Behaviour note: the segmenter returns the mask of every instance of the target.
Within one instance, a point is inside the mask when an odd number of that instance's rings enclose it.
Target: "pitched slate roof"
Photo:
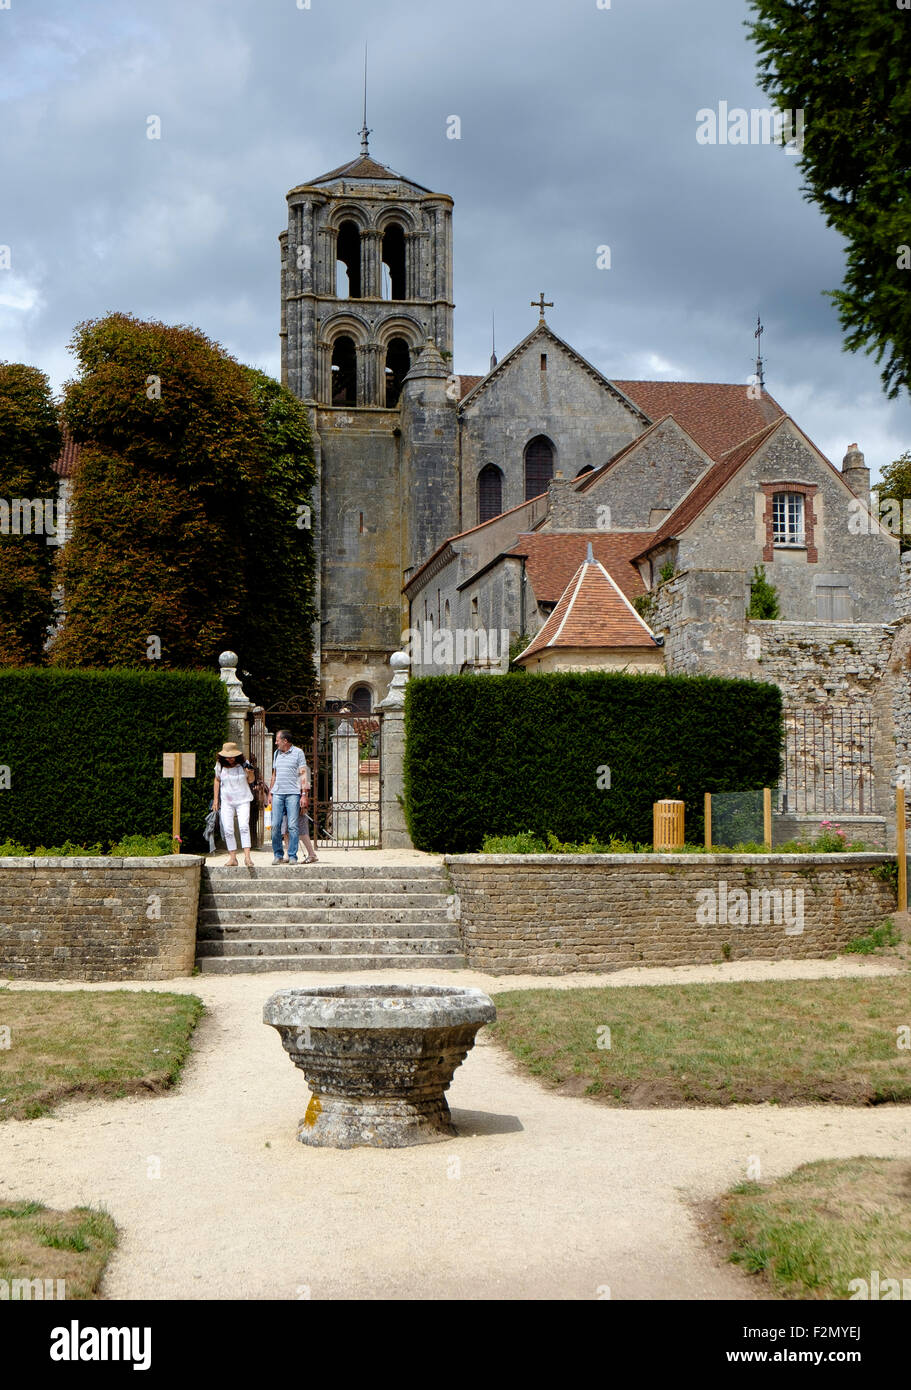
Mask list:
[[[609,571],[622,594],[629,600],[647,591],[646,586],[632,560],[652,538],[653,532],[557,532],[538,531],[519,534],[516,542],[505,554],[526,555],[526,573],[538,603],[556,603],[584,560],[590,544],[596,560]]]
[[[744,385],[690,382],[662,382],[615,380],[614,384],[654,421],[670,414],[712,458],[716,460],[749,436],[776,420],[784,417],[785,412],[765,390],[759,399],[750,398]]]
[[[787,417],[783,415],[727,452],[696,481],[690,490],[664,520],[660,526],[650,537],[641,554],[645,553],[669,538],[680,534],[706,507],[718,493],[734,476],[740,468],[777,429]]]
[[[591,543],[588,554],[576,571],[553,612],[525,650],[516,659],[520,661],[545,649],[576,648],[655,648],[658,644],[650,630],[624,596],[603,565],[593,557]]]

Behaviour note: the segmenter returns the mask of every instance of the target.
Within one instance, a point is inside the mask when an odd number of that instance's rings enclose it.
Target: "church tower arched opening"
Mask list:
[[[340,335],[333,344],[331,367],[331,404],[336,407],[349,407],[357,405],[357,353],[355,344],[352,338],[346,335]]]
[[[393,223],[384,230],[382,241],[382,299],[387,300],[403,300],[407,298],[406,246],[404,230],[400,225]]]
[[[354,221],[348,220],[342,223],[338,231],[336,259],[336,295],[340,298],[360,299],[362,295],[361,254],[360,229]]]
[[[394,337],[388,345],[385,362],[385,405],[391,409],[398,405],[405,379],[411,367],[411,356],[408,342],[403,337]]]

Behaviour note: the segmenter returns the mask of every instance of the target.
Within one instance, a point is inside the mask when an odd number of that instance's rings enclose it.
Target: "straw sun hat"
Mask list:
[[[219,752],[217,756],[227,758],[243,758],[243,752],[234,742],[226,742]]]

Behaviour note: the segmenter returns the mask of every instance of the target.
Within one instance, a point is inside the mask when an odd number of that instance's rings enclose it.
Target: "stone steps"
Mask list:
[[[200,912],[243,910],[255,906],[273,909],[287,909],[299,906],[304,896],[308,907],[317,908],[353,910],[372,910],[377,909],[410,910],[435,908],[446,904],[448,898],[437,891],[415,893],[378,892],[374,893],[337,891],[327,892],[292,893],[288,892],[205,893],[200,896]]]
[[[326,956],[362,955],[377,952],[398,957],[411,954],[454,955],[445,939],[422,937],[396,938],[382,937],[334,938],[304,938],[289,937],[281,938],[199,942],[198,960],[236,956],[294,956],[303,955]]]
[[[463,956],[450,954],[399,956],[376,954],[327,956],[317,955],[238,957],[201,957],[198,962],[201,974],[230,974],[276,972],[305,972],[356,971],[415,968],[449,970],[465,968],[466,963]]]
[[[449,920],[421,921],[417,924],[398,922],[343,922],[333,916],[304,924],[290,923],[281,918],[270,921],[255,920],[232,922],[207,922],[197,927],[197,942],[202,943],[212,941],[231,941],[253,939],[268,940],[272,939],[323,940],[338,938],[357,938],[383,940],[407,940],[417,936],[447,941],[457,935],[457,925]]]
[[[426,908],[349,908],[327,906],[313,907],[273,907],[256,904],[243,909],[201,909],[199,916],[199,926],[279,923],[304,927],[329,921],[343,922],[352,925],[404,925],[419,926],[423,923],[444,923],[448,922],[445,900],[442,905]]]
[[[204,868],[197,931],[197,963],[201,972],[228,974],[270,970],[327,971],[412,967],[455,969],[466,966],[457,922],[451,916],[453,900],[441,866],[407,865],[299,865],[252,869]]]

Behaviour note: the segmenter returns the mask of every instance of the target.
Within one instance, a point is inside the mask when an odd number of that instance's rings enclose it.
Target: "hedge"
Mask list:
[[[17,840],[29,846],[60,844],[67,840],[88,845],[101,841],[105,848],[129,834],[153,835],[170,829],[173,782],[162,775],[163,752],[196,752],[196,777],[182,782],[182,832],[185,850],[203,849],[202,827],[210,803],[215,755],[228,733],[227,688],[214,673],[194,672],[29,668],[0,670],[0,841]]]
[[[651,843],[653,801],[669,797],[685,800],[687,840],[703,837],[703,793],[742,790],[776,784],[780,773],[781,693],[776,686],[731,678],[583,673],[436,676],[411,679],[405,692],[405,812],[413,844],[424,851],[477,853],[485,835],[552,832],[564,841],[608,840],[613,836]]]

